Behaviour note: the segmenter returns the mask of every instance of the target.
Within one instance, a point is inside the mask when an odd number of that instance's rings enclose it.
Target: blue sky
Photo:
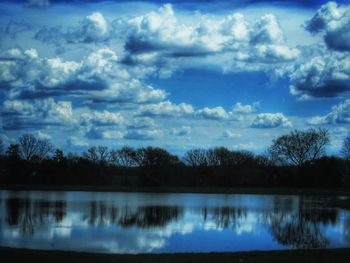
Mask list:
[[[350,1],[213,1],[106,1],[22,0],[18,1],[0,1],[0,112],[1,136],[6,144],[13,143],[22,133],[32,133],[39,137],[48,138],[57,146],[67,151],[80,152],[91,146],[103,144],[113,148],[129,145],[134,147],[149,146],[160,146],[179,154],[193,147],[205,148],[222,145],[232,149],[243,149],[261,153],[265,151],[273,139],[294,129],[307,129],[311,127],[324,127],[329,129],[332,141],[328,151],[336,154],[341,146],[343,138],[349,134],[350,114]]]

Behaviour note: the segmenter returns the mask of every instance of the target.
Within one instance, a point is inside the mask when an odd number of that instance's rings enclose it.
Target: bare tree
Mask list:
[[[52,144],[46,139],[41,139],[37,140],[37,142],[35,156],[40,160],[42,160],[46,158],[50,152],[52,152],[54,148]]]
[[[10,144],[8,148],[7,149],[6,154],[9,158],[17,160],[20,159],[20,145],[18,144]]]
[[[323,156],[325,152],[325,147],[330,141],[328,131],[325,129],[310,129],[306,131],[300,131],[296,130],[287,135],[283,135],[274,140],[272,145],[269,149],[270,154],[276,159],[282,160],[288,163],[300,166],[308,162],[313,161]]]
[[[224,147],[218,147],[214,149],[215,154],[218,161],[218,165],[223,166],[228,166],[232,164],[232,157],[233,159],[232,151]]]
[[[45,159],[49,153],[53,151],[53,145],[46,139],[37,139],[34,135],[30,134],[23,134],[19,139],[19,141],[21,157],[26,160],[35,160],[33,159],[41,160]]]
[[[98,160],[98,156],[97,149],[94,145],[94,147],[90,147],[87,151],[88,152],[83,153],[83,156],[87,159],[93,162],[97,162]]]
[[[264,167],[272,165],[272,162],[267,155],[258,155],[254,157],[256,165]]]
[[[103,164],[108,164],[111,160],[111,154],[107,146],[96,146],[98,147],[93,146],[94,147],[90,147],[83,155],[85,158],[93,162]]]
[[[56,162],[59,163],[63,162],[65,158],[64,155],[63,151],[59,149],[56,149],[54,155],[52,159]]]
[[[31,134],[23,134],[19,139],[19,143],[20,147],[21,157],[26,160],[31,160],[35,156],[37,149],[37,140],[35,136]]]
[[[180,161],[178,157],[169,153],[169,152],[164,149],[157,147],[147,147],[145,148],[141,148],[136,151],[136,161],[138,164],[138,166],[147,167],[152,167],[169,166],[176,165],[180,163]]]
[[[203,149],[194,149],[187,151],[183,159],[185,163],[191,166],[208,166],[207,151]]]
[[[118,165],[118,166],[127,167],[133,167],[137,165],[136,158],[136,153],[134,149],[126,146],[116,151],[111,151],[111,156],[112,162]]]
[[[342,145],[341,153],[344,158],[348,160],[350,159],[350,136],[349,136],[345,138],[343,142],[343,147]]]
[[[97,149],[98,157],[100,162],[107,163],[110,161],[110,152],[108,148],[109,147],[103,146],[98,146]]]
[[[211,149],[207,150],[207,157],[208,165],[211,166],[228,166],[232,164],[233,152],[228,149],[224,147],[218,147]]]

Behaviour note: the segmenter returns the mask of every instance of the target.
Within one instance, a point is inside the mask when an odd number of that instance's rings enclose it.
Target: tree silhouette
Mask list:
[[[296,165],[301,166],[306,163],[317,159],[323,156],[325,151],[325,147],[330,141],[328,131],[325,129],[310,129],[306,131],[300,131],[296,130],[287,135],[283,135],[274,140],[272,145],[269,150],[274,159],[279,159],[284,161],[287,163]]]
[[[55,162],[59,163],[63,162],[65,158],[64,155],[63,151],[59,149],[56,149],[54,154],[52,158]]]
[[[20,145],[18,144],[10,144],[6,152],[6,155],[12,160],[19,160],[20,158]]]
[[[140,167],[160,167],[176,165],[180,163],[180,161],[178,157],[174,155],[172,155],[167,151],[164,149],[156,147],[149,147],[145,148],[137,149],[136,154],[136,161]]]
[[[115,150],[111,151],[111,156],[112,162],[116,164],[117,166],[126,167],[133,167],[137,166],[136,155],[136,153],[134,149],[130,147],[124,146],[124,147],[118,150]]]
[[[205,149],[194,149],[187,151],[183,159],[186,164],[193,167],[197,167],[199,166],[203,167],[208,165],[208,158],[207,153]]]
[[[35,159],[42,160],[46,158],[49,152],[50,153],[53,149],[53,147],[51,143],[46,139],[37,139],[34,135],[30,134],[23,134],[19,139],[20,151],[22,158],[26,160],[31,160]]]
[[[26,160],[31,160],[34,156],[36,152],[37,148],[37,140],[34,135],[28,134],[23,134],[19,139],[19,143],[20,147],[21,157]]]

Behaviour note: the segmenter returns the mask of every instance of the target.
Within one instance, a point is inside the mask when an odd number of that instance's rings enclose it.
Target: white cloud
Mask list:
[[[78,147],[87,147],[90,145],[87,142],[82,139],[75,136],[72,136],[68,138],[66,142],[69,147],[73,146],[73,147],[77,146]]]
[[[130,119],[128,125],[127,123],[127,128],[130,129],[147,129],[152,128],[156,126],[155,121],[151,118],[147,117],[143,117],[139,118],[135,117],[137,118],[132,118]]]
[[[187,126],[183,126],[179,128],[173,128],[171,132],[170,133],[171,135],[178,136],[186,136],[190,134],[191,134],[192,129],[190,128],[192,127]]]
[[[3,123],[9,124],[11,129],[21,128],[22,125],[29,126],[36,126],[59,125],[72,124],[74,121],[74,119],[71,101],[61,101],[55,102],[55,100],[51,98],[47,98],[49,99],[41,100],[24,101],[20,100],[5,100],[2,109]]]
[[[331,112],[324,116],[318,116],[314,117],[309,120],[309,124],[314,125],[331,124],[335,124],[350,123],[350,99],[348,99],[332,107]]]
[[[180,116],[188,116],[193,115],[194,111],[192,105],[186,103],[174,104],[172,102],[168,101],[164,101],[157,104],[142,105],[139,110],[138,114],[144,116],[169,116],[173,117]]]
[[[284,34],[276,18],[273,14],[267,14],[263,16],[262,16],[259,21],[255,24],[252,30],[251,42],[254,44],[276,44],[283,43],[285,40]]]
[[[108,140],[123,139],[123,138],[125,134],[123,131],[113,130],[104,130],[104,127],[101,128],[100,126],[92,126],[85,134],[85,136],[86,138],[95,140],[96,139],[101,140],[106,139]]]
[[[220,106],[212,108],[210,108],[206,107],[202,109],[196,111],[196,113],[195,113],[197,117],[201,117],[206,119],[221,120],[227,119],[231,116],[230,115],[228,112],[226,112],[224,108]]]
[[[288,128],[292,127],[292,123],[281,113],[262,113],[257,115],[257,116],[254,120],[251,125],[254,128],[278,128],[276,127]]]
[[[177,18],[170,4],[166,4],[159,9],[158,12],[152,12],[129,20],[130,34],[125,47],[132,53],[142,53],[157,50],[166,50],[173,53],[194,55],[214,51],[219,51],[220,44],[214,36],[209,42],[208,34],[209,28],[205,27],[199,30],[195,27],[179,23]]]
[[[232,130],[225,130],[223,136],[225,138],[232,138],[230,139],[234,138],[238,138],[242,137],[242,135]]]
[[[285,39],[283,31],[275,16],[271,14],[264,15],[253,24],[249,24],[243,15],[238,13],[219,18],[208,18],[208,15],[201,15],[199,21],[194,21],[184,24],[174,12],[171,5],[167,4],[160,8],[157,12],[153,12],[134,18],[129,21],[129,26],[131,27],[126,45],[126,49],[132,54],[134,59],[139,60],[139,54],[153,54],[153,59],[159,57],[154,55],[156,51],[162,53],[162,57],[177,57],[200,56],[211,54],[216,54],[222,52],[228,52],[232,53],[235,60],[250,62],[267,63],[284,62],[293,60],[299,55],[299,51],[295,48],[290,48],[285,45]]]
[[[328,47],[335,50],[342,51],[350,51],[350,5],[339,5],[335,2],[329,2],[321,7],[317,11],[315,15],[306,23],[305,28],[310,32],[314,34],[320,33],[324,35],[324,40]]]
[[[163,133],[161,130],[130,130],[125,134],[124,139],[135,140],[148,140],[159,139],[161,136],[162,138]]]
[[[101,111],[93,111],[85,113],[82,114],[80,118],[81,118],[81,124],[84,125],[88,125],[90,124],[96,126],[109,126],[118,125],[122,124],[124,120],[123,116],[119,113],[110,112],[105,110]]]
[[[124,103],[128,102],[137,103],[156,102],[164,100],[167,95],[165,91],[145,85],[138,79],[133,77],[135,73],[131,71],[126,67],[119,63],[117,54],[113,51],[107,48],[103,48],[90,53],[80,61],[63,61],[60,57],[52,58],[40,58],[35,50],[29,50],[23,51],[19,49],[12,49],[4,52],[4,59],[0,60],[0,82],[5,88],[9,90],[8,95],[11,98],[22,98],[20,99],[54,96],[68,96],[81,97],[93,102],[115,102]]]
[[[52,139],[52,136],[40,130],[37,132],[37,134],[40,140],[41,139],[45,139],[49,140]]]
[[[240,102],[237,102],[234,106],[233,104],[232,111],[233,113],[242,114],[247,114],[256,112],[258,107],[260,106],[260,103],[258,102],[253,103],[252,105],[248,104],[245,105]]]
[[[80,23],[80,25],[74,28],[69,29],[66,37],[67,37],[68,42],[78,43],[83,42],[87,42],[85,43],[104,41],[108,38],[110,33],[108,23],[104,17],[100,12],[95,12],[90,15],[86,16]]]
[[[322,56],[314,57],[309,61],[296,67],[289,75],[291,84],[290,90],[293,95],[301,96],[306,95],[312,97],[331,97],[350,90],[350,55],[336,52],[323,54]]]
[[[300,51],[295,48],[290,48],[283,45],[278,45],[273,44],[269,45],[258,45],[251,48],[245,51],[240,51],[234,54],[234,59],[240,61],[253,62],[260,63],[279,63],[283,62],[292,61],[296,59],[300,55]]]
[[[287,46],[283,30],[277,18],[272,14],[263,15],[259,18],[248,22],[247,18],[241,13],[234,13],[224,16],[214,16],[210,14],[194,14],[196,18],[189,18],[181,12],[175,13],[171,4],[164,4],[158,10],[135,16],[131,16],[108,21],[102,13],[96,12],[87,16],[77,25],[65,30],[58,27],[44,27],[35,34],[35,39],[48,43],[57,45],[57,50],[62,50],[66,48],[66,44],[76,43],[113,44],[125,49],[126,53],[122,58],[124,63],[131,65],[164,77],[170,76],[174,70],[188,66],[188,60],[199,66],[206,64],[218,66],[227,70],[244,70],[245,66],[239,63],[246,63],[252,65],[260,70],[267,70],[265,65],[260,64],[288,63],[299,57],[301,52],[296,48]]]

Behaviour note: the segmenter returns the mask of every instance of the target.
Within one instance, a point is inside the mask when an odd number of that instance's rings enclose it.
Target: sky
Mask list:
[[[27,133],[50,140],[53,144],[67,152],[81,152],[92,146],[105,145],[111,148],[119,148],[125,145],[136,147],[152,146],[165,148],[174,154],[183,154],[187,149],[221,146],[234,150],[247,150],[257,153],[264,153],[274,138],[296,129],[303,130],[322,127],[329,130],[331,141],[327,151],[332,154],[338,154],[344,138],[349,135],[350,115],[350,0],[333,2],[323,1],[281,1],[246,0],[232,1],[214,0],[132,1],[30,0],[0,1],[0,135],[5,144],[15,143],[20,135]]]

